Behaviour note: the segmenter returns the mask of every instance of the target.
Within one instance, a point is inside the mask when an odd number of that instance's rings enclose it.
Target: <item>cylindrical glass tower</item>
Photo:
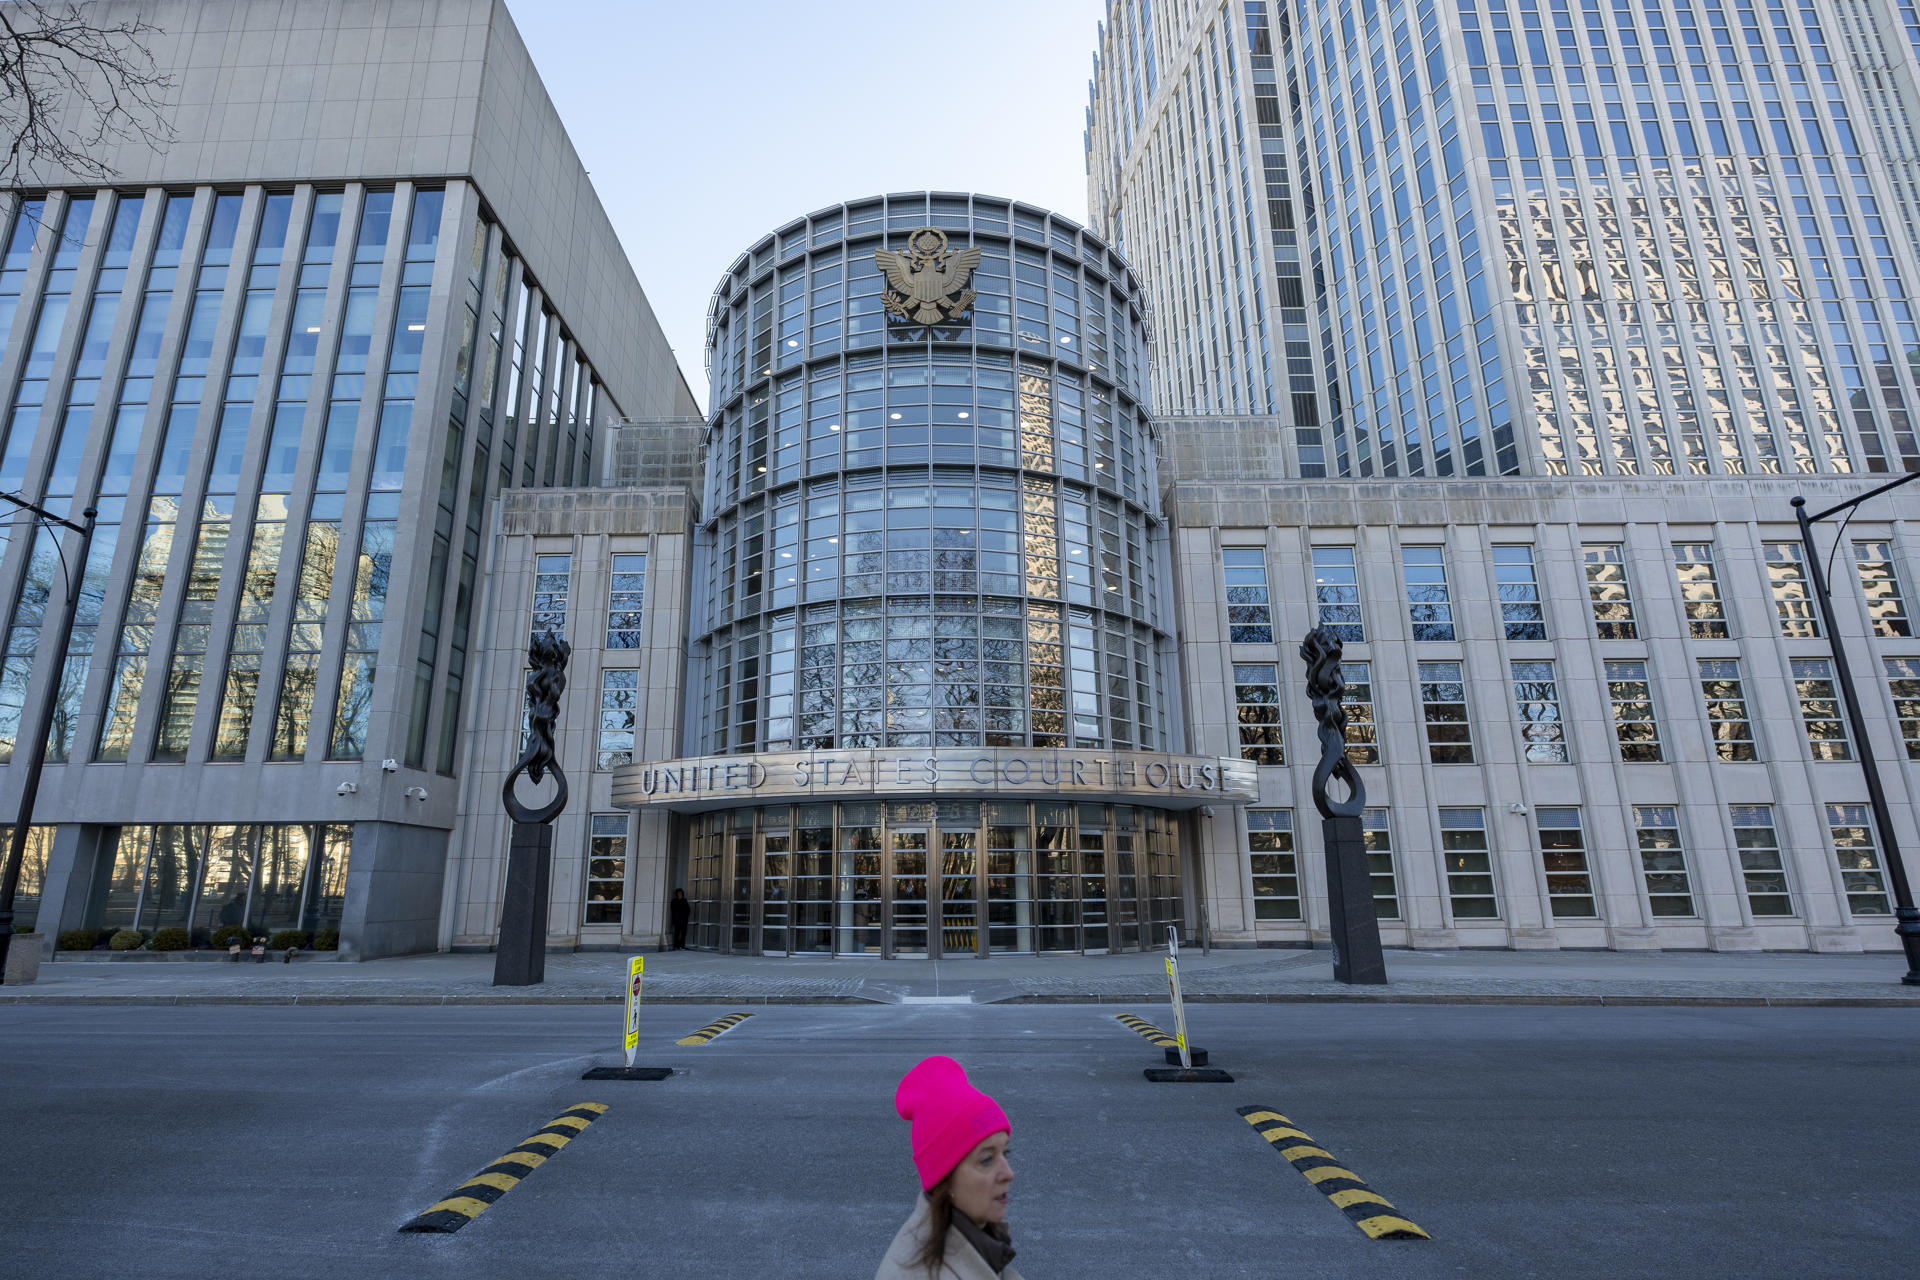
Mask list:
[[[731,265],[713,296],[707,350],[712,405],[703,530],[696,557],[686,749],[703,764],[642,771],[648,799],[666,793],[691,809],[689,880],[697,945],[738,952],[924,955],[1159,946],[1179,911],[1178,823],[1168,810],[1219,798],[1229,784],[1225,763],[1169,754],[1170,626],[1152,532],[1156,488],[1145,406],[1143,324],[1132,271],[1093,234],[1043,210],[978,196],[914,193],[836,205],[780,229]]]

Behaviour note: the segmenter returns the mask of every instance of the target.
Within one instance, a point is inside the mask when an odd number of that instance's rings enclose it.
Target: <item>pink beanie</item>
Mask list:
[[[998,1103],[969,1084],[962,1066],[950,1057],[930,1056],[918,1063],[901,1080],[894,1099],[899,1116],[912,1124],[912,1154],[924,1190],[930,1190],[958,1165],[978,1144],[997,1133],[1010,1131],[1010,1122]]]

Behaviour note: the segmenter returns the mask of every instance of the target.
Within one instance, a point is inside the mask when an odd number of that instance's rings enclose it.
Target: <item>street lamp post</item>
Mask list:
[[[1803,496],[1792,499],[1808,564],[1809,579],[1834,662],[1837,682],[1865,779],[1871,812],[1895,899],[1896,933],[1902,941],[1908,968],[1902,982],[1920,986],[1920,920],[1895,833],[1875,754],[1866,730],[1861,705],[1834,616],[1827,581],[1814,540],[1813,523],[1857,506],[1866,500],[1920,478],[1920,472],[1913,472],[1810,516]]]
[[[23,737],[27,744],[26,768],[6,856],[4,873],[0,875],[0,983],[4,983],[6,962],[14,934],[13,922],[15,899],[21,875],[34,804],[44,764],[47,736],[59,691],[65,655],[73,630],[98,510],[90,505],[83,511],[83,524],[61,518],[38,506],[1,492],[0,498],[36,515],[40,519],[80,533],[79,545],[53,650],[55,667],[45,685],[37,716],[15,736],[18,743]]]

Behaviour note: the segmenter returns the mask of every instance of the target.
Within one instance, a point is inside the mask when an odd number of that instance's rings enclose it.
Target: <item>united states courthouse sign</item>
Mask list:
[[[786,801],[815,801],[874,797],[1003,798],[1053,796],[1076,800],[1147,804],[1170,810],[1213,804],[1245,804],[1258,800],[1256,766],[1245,760],[1153,752],[1003,748],[920,749],[894,748],[708,756],[633,764],[615,772],[613,794],[615,804],[700,810]]]

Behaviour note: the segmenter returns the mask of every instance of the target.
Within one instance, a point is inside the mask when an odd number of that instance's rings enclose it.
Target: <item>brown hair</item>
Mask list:
[[[952,1222],[953,1210],[951,1172],[926,1193],[929,1205],[928,1234],[913,1259],[914,1264],[925,1268],[930,1277],[937,1277],[943,1267],[947,1236]]]

